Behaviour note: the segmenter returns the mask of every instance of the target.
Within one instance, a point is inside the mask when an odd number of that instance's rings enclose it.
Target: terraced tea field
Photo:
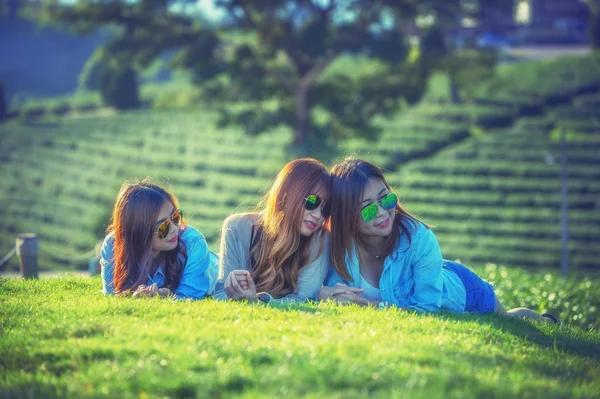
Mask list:
[[[179,198],[189,222],[204,233],[212,249],[217,251],[221,223],[229,214],[254,208],[268,187],[272,178],[290,158],[287,146],[291,138],[289,132],[281,131],[254,137],[243,134],[241,130],[215,128],[209,115],[195,112],[173,111],[154,112],[140,111],[105,117],[91,117],[24,124],[14,123],[0,126],[0,160],[3,178],[0,182],[0,254],[8,253],[14,244],[16,234],[22,232],[37,232],[40,242],[40,269],[83,268],[87,264],[91,250],[104,231],[116,193],[124,180],[150,176],[159,181],[168,183]],[[420,151],[431,142],[439,142],[440,137],[423,138],[411,141],[413,151]],[[17,260],[13,258],[8,267],[17,268]]]
[[[391,179],[399,189],[409,209],[428,222],[434,225],[445,255],[453,259],[458,258],[470,264],[498,263],[521,266],[559,267],[561,249],[560,228],[561,187],[560,182],[560,143],[555,140],[544,119],[522,120],[514,128],[491,133],[455,146],[441,153],[437,157],[413,164],[393,174]],[[600,148],[600,135],[571,138],[568,144],[568,158],[569,220],[571,261],[575,268],[597,268],[600,248],[597,244],[600,240],[600,160],[598,156]]]
[[[376,146],[363,143],[363,156],[385,166],[390,170],[389,179],[397,188],[408,209],[432,225],[439,239],[445,257],[460,260],[470,265],[482,265],[490,262],[514,266],[559,268],[561,252],[560,229],[561,187],[560,177],[561,169],[560,135],[564,128],[567,135],[567,160],[571,267],[586,272],[599,267],[600,243],[600,70],[600,56],[562,59],[507,67],[501,70],[498,77],[489,83],[472,106],[450,104],[443,98],[429,104],[423,104],[407,114],[402,124],[386,131]],[[430,140],[416,159],[402,155],[402,145],[424,135],[437,137],[441,141]],[[408,132],[405,139],[398,137]]]
[[[345,155],[356,154],[387,168],[389,180],[396,186],[409,209],[435,227],[444,255],[477,267],[489,262],[513,266],[557,267],[560,257],[560,156],[557,138],[559,129],[566,128],[569,134],[570,218],[572,259],[574,268],[598,268],[600,222],[598,150],[600,146],[598,98],[593,89],[600,86],[600,75],[595,78],[588,72],[597,60],[592,57],[560,65],[560,69],[577,72],[552,74],[544,70],[558,68],[550,64],[538,68],[539,75],[555,81],[551,85],[525,86],[520,80],[532,74],[512,69],[513,82],[504,73],[489,86],[502,88],[484,93],[475,105],[449,105],[442,99],[430,99],[388,121],[381,121],[382,134],[376,143],[356,139],[338,145],[337,152],[321,156],[327,164]],[[245,135],[241,129],[217,129],[212,115],[200,110],[130,111],[122,114],[24,122],[14,121],[0,126],[0,163],[3,177],[0,182],[0,256],[10,251],[18,232],[36,232],[40,238],[40,268],[45,269],[85,268],[95,244],[103,235],[115,195],[124,180],[149,176],[170,184],[191,223],[205,234],[213,251],[218,249],[220,223],[231,213],[253,209],[276,173],[292,156],[288,151],[291,134],[283,130],[254,137]],[[16,269],[17,261],[14,257],[7,267]],[[526,89],[530,95],[520,95]]]

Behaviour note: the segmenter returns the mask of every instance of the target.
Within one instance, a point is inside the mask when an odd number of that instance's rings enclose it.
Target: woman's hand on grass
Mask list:
[[[162,298],[172,298],[173,294],[170,289],[165,287],[159,288],[156,283],[149,286],[144,285],[140,285],[133,294],[132,296],[136,298],[154,297],[158,296]]]
[[[139,286],[133,294],[133,297],[151,297],[155,296],[159,294],[159,290],[156,283],[153,284],[149,286],[143,285],[143,284]]]
[[[242,289],[243,290],[248,290],[251,284],[254,285],[253,280],[250,274],[250,273],[245,270],[236,270],[232,272],[232,273]]]
[[[332,287],[325,286],[321,288],[317,297],[318,300],[331,299],[336,300],[336,295],[341,301],[342,297],[339,295],[347,295],[349,299],[354,295],[361,295],[364,289],[354,287],[350,287],[344,284],[339,283]]]
[[[331,299],[339,303],[346,304],[356,304],[360,306],[373,306],[379,302],[377,301],[373,301],[365,297],[361,294],[352,292],[346,292],[338,294],[332,296]]]
[[[256,288],[251,275],[247,270],[233,270],[227,277],[224,284],[224,288],[225,292],[230,299],[237,300],[257,301]]]

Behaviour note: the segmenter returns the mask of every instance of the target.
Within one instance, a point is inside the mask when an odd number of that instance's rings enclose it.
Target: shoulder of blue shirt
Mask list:
[[[433,233],[426,225],[419,221],[406,216],[402,218],[403,225],[405,226],[406,230],[410,236],[410,246],[412,247],[415,240],[421,237],[426,234],[430,234],[433,235]],[[396,246],[397,250],[405,251],[405,250],[409,249],[409,240],[407,234],[399,227],[401,235],[398,245]]]
[[[186,225],[185,228],[181,237],[183,241],[187,243],[190,242],[190,243],[195,242],[199,240],[205,242],[206,242],[206,240],[204,236],[199,230],[194,227],[190,225]]]

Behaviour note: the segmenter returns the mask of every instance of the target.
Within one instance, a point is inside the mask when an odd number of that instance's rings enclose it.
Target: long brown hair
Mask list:
[[[362,160],[349,157],[334,165],[331,170],[332,192],[332,211],[330,220],[332,261],[336,271],[340,277],[347,281],[353,281],[346,265],[346,256],[350,251],[354,243],[359,242],[358,225],[360,218],[362,196],[370,178],[380,179],[388,189],[392,191],[381,170],[372,163]],[[410,246],[411,238],[406,223],[420,221],[412,215],[398,203],[396,210],[391,234],[386,238],[385,255],[389,255],[394,248],[401,234],[407,234]]]
[[[170,202],[176,210],[179,206],[176,197],[161,187],[146,179],[138,182],[124,182],[117,196],[108,233],[114,232],[114,275],[113,280],[116,294],[124,294],[135,290],[146,281],[152,258],[152,242],[156,229],[156,222],[160,209],[166,201]],[[179,234],[178,245],[173,250],[163,252],[165,280],[165,286],[173,291],[179,286],[183,270],[187,261],[186,247]],[[184,222],[181,228],[185,228]]]
[[[302,236],[299,231],[305,208],[304,198],[320,189],[330,192],[330,181],[327,169],[321,162],[311,158],[303,158],[289,162],[278,174],[271,188],[264,198],[259,206],[262,216],[255,226],[255,231],[261,231],[260,241],[252,249],[250,254],[256,261],[256,265],[252,271],[252,275],[258,292],[265,291],[270,293],[275,298],[281,297],[296,291],[299,272],[309,262],[311,242],[315,236],[319,236],[321,240],[321,247],[319,253],[323,250],[323,234],[316,232],[309,237]]]

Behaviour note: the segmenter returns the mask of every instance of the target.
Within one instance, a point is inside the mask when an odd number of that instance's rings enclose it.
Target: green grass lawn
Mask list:
[[[377,142],[355,139],[337,144],[325,163],[352,153],[381,165],[409,210],[433,225],[446,259],[460,259],[494,284],[505,308],[523,306],[556,314],[568,325],[564,329],[492,316],[452,315],[420,315],[392,309],[384,311],[318,304],[273,308],[211,301],[187,302],[106,298],[99,294],[101,280],[69,278],[29,281],[0,279],[0,398],[51,397],[366,397],[583,397],[600,397],[600,293],[597,289],[600,230],[598,152],[600,140],[598,56],[502,66],[497,77],[479,91],[475,105],[454,105],[447,103],[447,81],[439,75],[431,80],[430,96],[421,104],[379,124],[383,130]],[[170,109],[190,102],[198,92],[173,87],[145,87],[142,94],[161,110],[60,116],[55,112],[45,119],[23,118],[0,125],[0,257],[13,248],[16,233],[35,232],[40,240],[40,267],[45,270],[84,269],[88,259],[81,259],[103,235],[116,192],[124,180],[152,176],[173,188],[192,224],[204,233],[212,250],[218,250],[220,223],[230,214],[254,208],[277,171],[294,155],[289,152],[290,130],[279,130],[255,137],[244,134],[242,128],[215,128],[214,115],[200,108]],[[563,127],[568,130],[569,146],[570,251],[574,272],[585,277],[565,279],[557,275],[560,252],[560,155],[557,137]],[[97,95],[85,94],[25,105],[25,110],[75,108],[98,103]],[[19,265],[14,257],[7,267],[14,271]]]
[[[129,398],[291,397],[332,398],[377,397],[445,398],[502,397],[587,398],[600,397],[600,331],[568,324],[563,328],[487,315],[417,314],[396,309],[380,310],[338,306],[328,303],[292,305],[275,307],[209,300],[195,302],[107,297],[100,295],[100,278],[62,278],[32,281],[0,279],[0,398],[108,397]],[[481,271],[487,277],[497,274],[497,287],[506,305],[512,306],[519,295],[524,302],[540,285],[536,278],[502,268],[489,267]],[[556,276],[548,275],[542,288],[559,299],[572,301],[583,308],[599,302],[598,292]],[[513,296],[517,286],[521,293]]]

